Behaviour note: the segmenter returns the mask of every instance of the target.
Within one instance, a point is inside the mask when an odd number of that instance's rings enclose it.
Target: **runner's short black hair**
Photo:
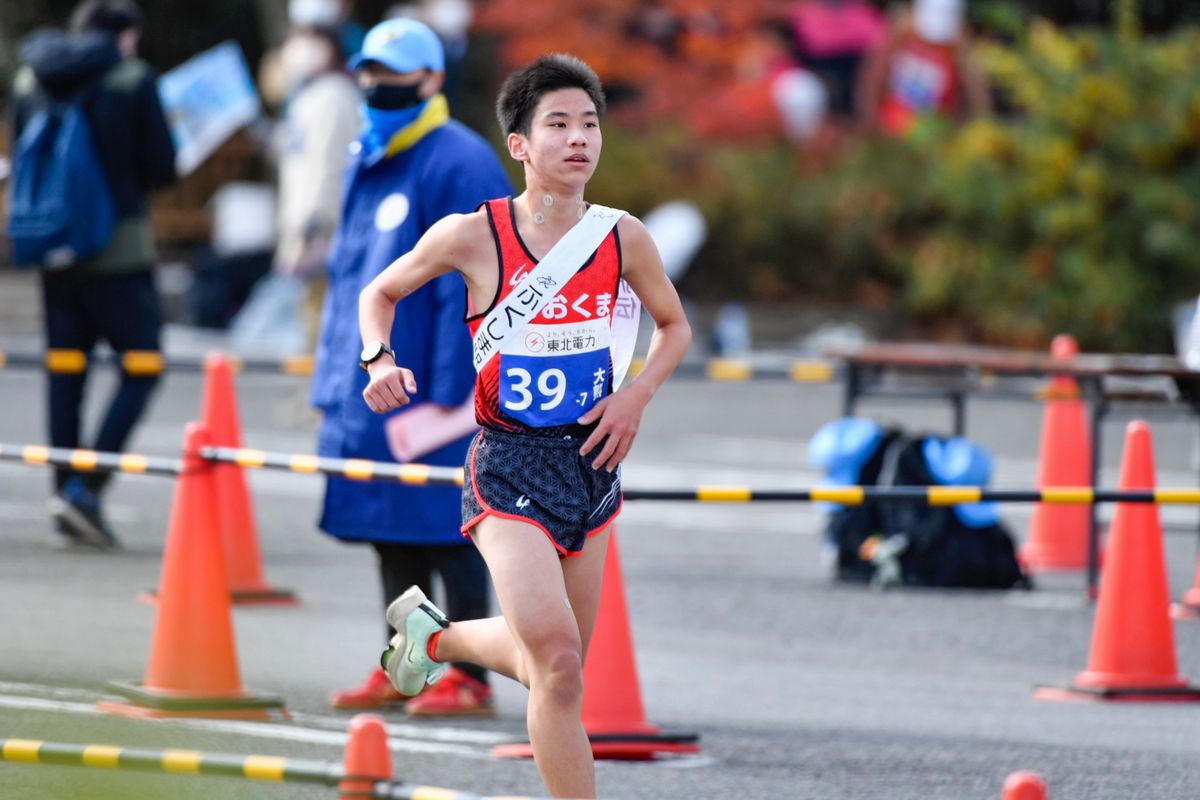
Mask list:
[[[496,102],[496,113],[502,132],[506,135],[513,133],[529,134],[533,112],[543,95],[560,89],[577,88],[586,92],[594,103],[597,113],[602,116],[606,105],[604,93],[598,76],[586,63],[569,54],[557,53],[540,57],[512,74],[505,80]]]

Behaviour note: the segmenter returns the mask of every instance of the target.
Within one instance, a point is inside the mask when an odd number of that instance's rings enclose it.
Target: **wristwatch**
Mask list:
[[[360,354],[360,365],[363,370],[367,370],[369,365],[385,354],[390,355],[394,363],[396,359],[395,351],[385,343],[380,341],[376,341],[368,344],[364,347]]]

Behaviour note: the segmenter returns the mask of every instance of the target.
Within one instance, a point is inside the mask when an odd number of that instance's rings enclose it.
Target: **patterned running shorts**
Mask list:
[[[587,537],[603,530],[617,515],[622,503],[620,467],[612,472],[592,469],[591,463],[597,452],[584,456],[579,454],[580,438],[543,438],[506,433],[485,428],[473,440],[467,454],[462,498],[463,534],[467,534],[480,520],[489,515],[532,523],[544,532],[562,557],[581,555]]]

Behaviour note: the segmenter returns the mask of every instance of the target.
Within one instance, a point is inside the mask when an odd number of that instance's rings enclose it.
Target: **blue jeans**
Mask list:
[[[100,340],[105,340],[118,354],[130,350],[160,351],[161,309],[152,269],[118,273],[78,273],[74,270],[42,273],[43,303],[47,347],[53,349],[76,349],[89,354]],[[62,448],[81,448],[117,452],[122,450],[133,428],[144,412],[158,379],[157,375],[130,375],[122,372],[118,387],[105,413],[97,435],[86,443],[81,434],[81,417],[87,374],[87,369],[80,373],[48,373],[49,436],[52,446]],[[84,482],[94,492],[100,491],[110,477],[110,473],[85,473]],[[68,468],[55,471],[55,491],[59,490],[72,473]]]

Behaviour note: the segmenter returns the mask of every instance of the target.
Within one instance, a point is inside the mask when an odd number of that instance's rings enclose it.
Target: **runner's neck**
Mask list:
[[[514,200],[517,223],[525,238],[553,244],[579,221],[587,207],[581,193],[568,193],[531,187]]]

